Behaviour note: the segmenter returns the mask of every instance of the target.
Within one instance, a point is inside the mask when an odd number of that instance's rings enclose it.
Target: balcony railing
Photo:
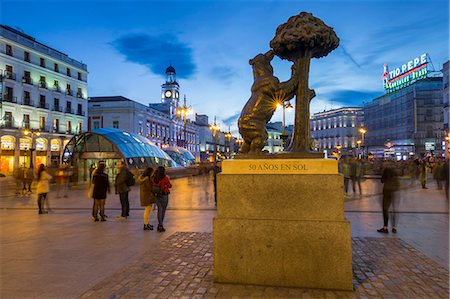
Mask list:
[[[39,87],[42,88],[47,89],[47,83],[44,81],[40,81],[39,83]]]
[[[23,104],[27,106],[34,106],[34,104],[32,100],[28,98],[24,98],[23,100]]]
[[[33,85],[33,83],[31,77],[23,77],[22,79],[22,83],[26,84]]]
[[[66,91],[66,95],[74,96],[73,95],[73,91],[69,89],[67,90]]]
[[[73,109],[66,107],[65,112],[68,113],[74,114],[74,109]]]
[[[77,91],[77,98],[79,98],[83,99],[84,98],[82,93],[78,93]]]
[[[18,128],[15,126],[14,125],[13,121],[8,120],[6,121],[5,121],[2,123],[0,127],[2,128],[13,129]]]
[[[61,88],[57,85],[54,85],[53,87],[53,91],[61,93],[59,92],[61,92]]]
[[[44,102],[40,102],[39,101],[38,108],[49,109],[49,104]]]
[[[4,102],[17,103],[17,97],[11,96],[9,94],[5,94],[3,97],[3,100]]]
[[[51,132],[51,130],[49,126],[47,126],[43,125],[45,126],[40,126],[39,129],[41,132]]]
[[[78,110],[77,113],[77,115],[84,116],[85,116],[85,111]]]
[[[16,80],[16,74],[12,72],[8,71],[6,71],[4,72],[6,79],[12,80]]]
[[[62,112],[63,110],[61,106],[55,106],[54,104],[53,108],[53,112],[54,111]]]

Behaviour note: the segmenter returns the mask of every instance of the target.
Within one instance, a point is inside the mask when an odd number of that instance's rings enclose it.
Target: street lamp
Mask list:
[[[213,156],[214,162],[216,162],[217,156],[217,133],[220,129],[220,127],[217,123],[216,125],[216,117],[214,117],[214,122],[211,126],[210,124],[210,131],[211,129],[213,133],[213,137],[214,145],[213,152],[214,158]]]
[[[277,104],[277,108],[283,107],[282,114],[282,134],[281,134],[283,149],[284,150],[286,146],[286,142],[288,135],[286,132],[285,127],[286,129],[285,118],[285,111],[287,110],[288,112],[292,110],[293,108],[293,107],[290,102],[289,100],[286,104],[282,102],[278,102]]]
[[[364,138],[365,134],[367,131],[364,127],[360,127],[359,129],[359,133],[360,132],[362,136],[361,141],[361,143],[364,147]],[[364,150],[363,152],[363,157],[364,155]]]
[[[186,128],[187,120],[187,115],[192,113],[192,109],[191,106],[187,107],[186,104],[186,95],[184,95],[184,104],[182,107],[178,108],[176,112],[178,116],[183,118],[184,130],[184,134],[183,147],[187,149],[188,149],[187,142],[187,132]]]
[[[340,151],[342,147],[341,145],[337,145],[335,146],[338,151],[338,159],[340,159],[341,153],[341,151]]]
[[[34,146],[35,142],[34,143],[35,136],[39,137],[41,134],[41,132],[37,130],[29,129],[25,129],[22,133],[26,136],[31,136],[32,140],[30,151],[30,167],[32,170],[33,166],[33,153],[35,150]]]
[[[228,131],[224,136],[228,139],[229,149],[229,158],[231,158],[231,141],[232,135],[230,131],[230,126]]]

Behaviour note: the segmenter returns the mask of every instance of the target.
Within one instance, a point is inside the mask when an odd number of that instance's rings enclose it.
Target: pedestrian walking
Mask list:
[[[165,230],[163,223],[165,216],[166,211],[168,204],[168,197],[170,192],[169,190],[172,186],[169,177],[165,173],[165,167],[159,166],[155,174],[154,174],[152,182],[159,190],[155,194],[158,210],[157,214],[158,218],[158,225],[157,232],[164,232]]]
[[[397,214],[397,205],[395,197],[395,194],[398,189],[399,185],[396,172],[394,166],[390,163],[384,168],[381,180],[383,184],[383,196],[382,200],[383,222],[383,228],[377,230],[378,232],[383,233],[389,233],[388,226],[389,218],[391,218],[392,233],[397,233],[397,227],[396,229],[398,219]],[[391,212],[388,211],[392,208]]]
[[[428,174],[426,162],[424,160],[420,160],[419,163],[420,177],[421,185],[423,189],[428,189],[426,186],[427,182],[427,178]]]
[[[436,180],[438,190],[442,190],[442,184],[445,178],[444,175],[444,166],[442,162],[443,161],[437,160],[434,164],[432,169],[433,179]]]
[[[95,221],[106,221],[105,214],[105,202],[107,197],[107,193],[110,193],[110,187],[108,174],[105,171],[106,166],[104,162],[99,162],[98,168],[93,172],[92,176],[92,180],[91,182],[93,186],[92,195],[94,203],[93,205],[92,216]],[[100,220],[98,215],[100,214]]]
[[[129,215],[130,208],[129,205],[129,199],[128,197],[130,189],[130,186],[134,185],[135,183],[134,177],[122,161],[119,161],[117,164],[118,173],[117,173],[115,181],[115,193],[119,195],[121,206],[121,215],[115,218],[119,219],[117,220],[122,220],[126,219]]]
[[[24,168],[23,181],[24,179],[24,193],[25,191],[28,195],[32,194],[32,192],[31,188],[34,177],[34,172],[32,168],[30,167],[26,168]]]
[[[445,185],[444,185],[446,197],[447,200],[449,200],[449,175],[450,177],[449,170],[449,159],[447,158],[444,163],[443,170],[444,168],[444,179]]]
[[[13,175],[15,179],[16,185],[16,195],[21,195],[21,194],[23,191],[23,186],[24,182],[23,177],[23,168],[25,167],[18,167],[14,169]]]
[[[47,200],[48,201],[48,192],[49,194],[50,188],[49,183],[52,178],[52,177],[46,170],[44,164],[40,164],[37,174],[37,187],[36,185],[37,201],[39,210],[39,214],[45,214],[49,212],[45,210],[44,209],[44,205]],[[46,206],[49,206],[48,202],[47,203]]]
[[[213,177],[214,195],[215,204],[217,207],[217,173],[218,175],[221,171],[221,162],[217,161],[214,166],[213,169]]]
[[[357,184],[359,189],[359,193],[360,197],[362,195],[361,184],[361,178],[363,175],[363,171],[362,164],[360,160],[356,160],[352,162],[350,166],[351,170],[351,177],[353,193],[356,194],[356,186]]]
[[[143,219],[144,224],[143,229],[146,230],[152,230],[155,228],[150,224],[149,220],[150,214],[156,201],[155,197],[153,193],[153,184],[152,182],[154,170],[149,166],[140,177],[139,175],[140,193],[140,200],[141,206],[145,208],[144,210]]]
[[[345,158],[340,164],[340,173],[342,173],[344,177],[344,188],[345,194],[348,194],[348,188],[349,182],[351,178],[351,169],[347,159]]]

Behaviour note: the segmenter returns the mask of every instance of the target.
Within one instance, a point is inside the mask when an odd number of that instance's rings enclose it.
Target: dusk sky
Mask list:
[[[165,70],[170,63],[176,70],[181,89],[181,97],[185,94],[189,105],[199,114],[207,114],[212,122],[215,114],[223,127],[229,126],[236,132],[237,118],[250,95],[250,88],[253,82],[252,71],[248,61],[256,55],[269,50],[269,42],[274,36],[276,28],[290,17],[303,11],[310,12],[334,29],[340,39],[340,46],[324,58],[311,60],[310,87],[316,90],[316,96],[311,103],[311,113],[346,106],[358,106],[384,93],[381,78],[384,62],[392,69],[428,52],[435,70],[441,70],[443,63],[449,59],[449,5],[447,0],[399,1],[368,0],[356,1],[205,1],[62,1],[41,1],[1,0],[1,23],[19,29],[43,43],[87,64],[89,96],[105,96],[120,95],[145,104],[159,102],[161,98],[161,85],[165,80]],[[275,58],[272,64],[276,74],[282,82],[290,78],[290,62]],[[292,112],[287,114],[287,124],[294,122]],[[276,111],[273,121],[281,120],[281,111]]]

